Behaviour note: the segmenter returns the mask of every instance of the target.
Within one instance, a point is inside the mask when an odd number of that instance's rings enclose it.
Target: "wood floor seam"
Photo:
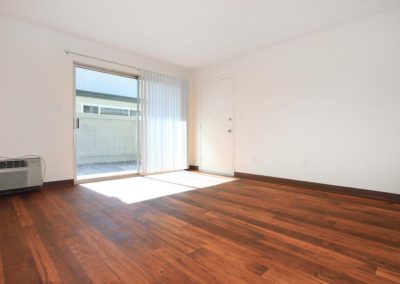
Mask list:
[[[43,190],[0,198],[0,284],[42,283],[279,283],[400,283],[400,206],[389,202],[355,197],[320,191],[311,191],[297,186],[281,186],[269,183],[238,179],[234,181],[140,202],[128,203],[92,190],[82,185],[55,184]]]

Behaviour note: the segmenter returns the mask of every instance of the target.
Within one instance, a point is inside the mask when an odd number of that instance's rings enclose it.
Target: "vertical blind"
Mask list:
[[[188,109],[188,89],[187,82],[179,78],[174,77],[149,71],[144,71],[140,80],[141,87],[140,102],[141,121],[140,130],[140,137],[141,141],[140,145],[141,163],[140,170],[141,174],[146,174],[186,169],[188,167],[187,156],[187,131]]]

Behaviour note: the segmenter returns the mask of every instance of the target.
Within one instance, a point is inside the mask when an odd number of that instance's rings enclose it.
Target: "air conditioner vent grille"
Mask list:
[[[16,159],[14,160],[10,160],[0,161],[0,169],[11,168],[23,168],[27,166],[25,160]]]

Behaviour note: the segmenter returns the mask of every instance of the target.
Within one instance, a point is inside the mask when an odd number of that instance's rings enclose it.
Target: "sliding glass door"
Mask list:
[[[88,67],[75,65],[75,165],[77,182],[96,179],[106,179],[123,175],[133,175],[138,173],[138,118],[139,114],[138,99],[138,77]]]

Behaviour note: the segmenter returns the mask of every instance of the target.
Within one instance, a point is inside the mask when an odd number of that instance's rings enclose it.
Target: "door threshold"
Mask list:
[[[104,181],[117,179],[121,179],[133,177],[137,177],[140,175],[136,172],[132,173],[118,174],[110,174],[106,175],[102,174],[101,176],[97,174],[91,175],[87,175],[81,178],[77,177],[74,182],[76,184],[82,184],[87,183]]]

